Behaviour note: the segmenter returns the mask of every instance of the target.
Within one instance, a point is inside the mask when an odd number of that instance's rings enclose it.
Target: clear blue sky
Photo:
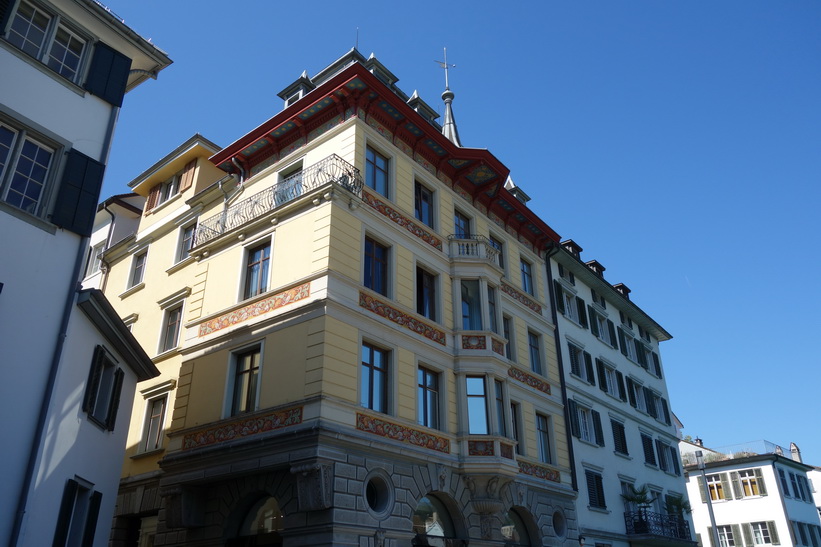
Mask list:
[[[277,93],[306,70],[311,76],[353,47],[359,26],[359,49],[366,56],[372,52],[400,79],[399,86],[410,95],[416,88],[424,100],[441,111],[442,71],[434,63],[448,47],[455,114],[463,145],[489,149],[511,169],[513,180],[533,198],[529,205],[564,238],[574,238],[584,249],[583,258],[600,260],[610,282],[628,284],[634,301],[675,336],[661,348],[673,409],[685,425],[684,433],[718,446],[764,439],[783,445],[798,443],[807,462],[821,466],[821,439],[816,421],[821,415],[821,360],[817,346],[821,332],[820,254],[821,214],[821,3],[816,0],[674,0],[499,2],[336,3],[324,2],[106,0],[109,7],[133,28],[166,51],[176,63],[126,97],[107,171],[104,196],[127,191],[126,183],[197,131],[223,147],[282,110]]]

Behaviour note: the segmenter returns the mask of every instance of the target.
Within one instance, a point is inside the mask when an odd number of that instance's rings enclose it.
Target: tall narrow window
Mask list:
[[[418,389],[417,412],[417,419],[419,424],[428,427],[438,429],[440,428],[439,408],[439,374],[424,367],[418,367]]]
[[[258,382],[260,366],[260,347],[255,348],[235,355],[234,372],[234,381],[231,411],[232,416],[254,411],[256,407],[258,388]]]
[[[532,331],[528,331],[528,340],[531,365],[531,369],[538,374],[542,374],[541,342],[539,336]]]
[[[462,239],[467,239],[471,237],[470,224],[470,218],[458,211],[454,211],[454,237]]]
[[[461,287],[462,325],[462,330],[482,330],[480,285],[478,280],[461,280]]]
[[[549,421],[548,417],[541,414],[536,414],[537,435],[539,446],[539,457],[542,462],[547,463],[552,463],[551,436]]]
[[[432,228],[434,223],[433,193],[425,186],[417,181],[416,180],[414,189],[415,207],[415,218]]]
[[[388,182],[389,160],[371,148],[369,146],[366,151],[366,185],[386,197],[388,197]]]
[[[147,403],[145,421],[143,429],[143,437],[141,442],[140,451],[143,452],[153,451],[161,448],[163,437],[163,426],[165,418],[168,394],[148,400]]]
[[[533,282],[532,265],[527,261],[521,258],[521,275],[522,287],[525,292],[531,295],[535,295],[535,290]]]
[[[500,436],[507,437],[507,421],[505,411],[503,384],[500,380],[494,380],[495,397],[496,415],[496,419],[498,423],[497,429]]]
[[[488,426],[485,381],[484,377],[467,376],[466,379],[466,386],[468,417],[468,429],[470,434],[488,434],[489,429]]]
[[[245,275],[245,281],[244,298],[250,298],[266,292],[268,290],[271,244],[268,242],[251,249],[247,252],[247,259]]]
[[[361,350],[360,393],[360,404],[364,407],[382,413],[388,413],[388,371],[389,351],[378,348],[368,343],[363,342]]]
[[[504,244],[500,240],[491,235],[490,234],[489,239],[490,246],[497,251],[496,262],[501,269],[505,270],[504,249]]]
[[[94,246],[90,249],[86,267],[85,277],[89,277],[100,271],[101,267],[101,255],[105,246],[105,241]],[[2,170],[2,165],[0,165],[0,170]]]
[[[488,310],[490,326],[490,330],[495,333],[499,333],[498,324],[497,312],[496,295],[496,290],[494,287],[488,286],[487,294],[488,306]]]
[[[193,247],[196,224],[191,224],[180,229],[180,238],[176,260],[178,263],[186,259],[191,248]]]
[[[134,287],[143,282],[145,268],[147,257],[147,249],[135,255],[133,259],[131,274],[129,281],[129,288]]]
[[[615,420],[611,420],[611,426],[613,434],[615,452],[625,455],[629,455],[626,437],[626,432],[624,424]]]
[[[588,470],[586,470],[585,473],[590,507],[602,509],[606,509],[602,477],[600,473]]]
[[[124,377],[124,373],[117,365],[116,359],[102,346],[97,345],[94,352],[83,404],[83,410],[87,413],[90,420],[105,429],[110,431],[114,429]]]
[[[427,318],[436,321],[437,317],[436,312],[436,276],[427,271],[422,268],[417,266],[416,275],[416,284],[417,312]]]
[[[515,402],[511,402],[510,408],[511,410],[512,437],[516,442],[515,448],[516,454],[521,454],[522,452],[520,432],[520,426],[521,414],[520,405]]]
[[[53,545],[63,547],[93,545],[102,496],[101,492],[93,490],[93,485],[81,480],[69,479],[66,484],[63,495],[59,513],[58,513]]]
[[[164,320],[162,335],[162,339],[160,345],[160,352],[168,351],[177,347],[179,342],[179,335],[181,326],[182,310],[182,304],[166,310]]]
[[[507,316],[503,316],[502,322],[503,328],[503,335],[506,339],[505,350],[505,355],[507,359],[512,360],[513,356],[512,348],[513,342],[511,336],[512,336],[511,323],[511,318]]]
[[[364,285],[368,288],[386,296],[388,291],[388,247],[383,245],[368,237],[365,239],[364,276]]]

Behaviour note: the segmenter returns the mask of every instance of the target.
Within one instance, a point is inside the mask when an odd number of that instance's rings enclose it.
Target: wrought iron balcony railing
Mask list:
[[[664,514],[648,511],[641,508],[637,511],[625,513],[626,535],[641,534],[646,534],[663,538],[691,541],[691,534],[689,524],[684,518],[678,515],[668,514]]]
[[[360,197],[363,183],[360,171],[355,167],[334,154],[292,175],[273,186],[255,194],[233,205],[222,212],[200,222],[196,228],[195,246],[201,245],[250,222],[285,204],[293,201],[303,195],[328,184],[336,184]]]
[[[482,235],[472,234],[460,234],[458,235],[449,235],[448,239],[450,243],[450,255],[451,259],[463,258],[478,259],[484,259],[500,267],[500,252],[490,239]]]

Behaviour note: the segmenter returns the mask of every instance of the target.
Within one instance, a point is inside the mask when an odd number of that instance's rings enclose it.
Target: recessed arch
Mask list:
[[[539,537],[538,529],[532,516],[528,510],[522,507],[513,506],[502,516],[502,534],[506,546],[515,547],[530,547],[541,544],[537,540]]]
[[[227,520],[225,528],[226,547],[276,546],[282,546],[283,514],[279,502],[275,497],[263,492],[258,492],[245,497],[237,506]]]
[[[415,534],[412,545],[438,545],[437,538],[465,538],[467,531],[456,502],[449,495],[442,493],[430,493],[419,499],[412,515],[412,529]]]

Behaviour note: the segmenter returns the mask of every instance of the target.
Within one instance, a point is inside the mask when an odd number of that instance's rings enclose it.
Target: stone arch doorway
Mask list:
[[[262,494],[249,504],[246,504],[246,510],[236,515],[237,517],[225,543],[225,547],[255,547],[259,546],[272,547],[282,547],[283,515],[276,497]]]
[[[414,536],[411,545],[418,546],[447,547],[462,545],[462,540],[465,536],[466,531],[457,511],[455,502],[447,495],[430,493],[420,499],[412,516],[412,521]]]
[[[512,507],[503,515],[501,531],[505,547],[531,547],[537,545],[541,545],[541,541],[537,541],[538,535],[538,530],[532,517],[528,511],[522,508],[516,507]]]

